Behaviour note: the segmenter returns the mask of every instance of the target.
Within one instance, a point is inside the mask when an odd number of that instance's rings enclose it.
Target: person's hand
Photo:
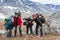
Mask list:
[[[41,26],[40,29],[42,28]]]
[[[39,26],[40,30],[42,27]]]
[[[20,27],[19,24],[18,27]]]
[[[31,21],[28,22],[31,23]]]
[[[10,32],[10,30],[7,31]]]
[[[25,24],[28,25],[28,23]]]

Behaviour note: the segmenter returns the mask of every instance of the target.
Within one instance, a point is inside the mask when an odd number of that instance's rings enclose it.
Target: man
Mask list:
[[[34,20],[36,23],[36,35],[38,35],[38,28],[40,28],[40,32],[41,38],[43,34],[42,29],[42,24],[41,17],[39,17],[39,14],[35,14],[37,15],[33,15]]]
[[[30,28],[30,33],[33,35],[32,27],[33,23],[32,24],[32,20],[29,16],[29,18],[24,18],[25,21],[26,19],[26,32],[27,36]]]

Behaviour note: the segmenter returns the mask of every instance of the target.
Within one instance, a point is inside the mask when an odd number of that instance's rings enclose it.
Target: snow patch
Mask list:
[[[6,33],[6,31],[4,30],[0,30],[0,35],[2,35]]]
[[[7,17],[1,13],[0,14],[0,19],[4,19],[3,20]]]
[[[6,6],[2,6],[5,8],[7,8],[13,10],[14,9],[18,9],[18,7]]]

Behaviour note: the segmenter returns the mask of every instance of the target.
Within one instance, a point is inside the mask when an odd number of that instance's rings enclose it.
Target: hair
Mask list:
[[[39,15],[37,12],[36,15]]]
[[[31,15],[34,16],[35,16],[35,14]]]
[[[21,12],[19,10],[18,15],[19,16],[21,16]]]
[[[15,11],[15,15],[18,15],[17,11],[16,13]]]

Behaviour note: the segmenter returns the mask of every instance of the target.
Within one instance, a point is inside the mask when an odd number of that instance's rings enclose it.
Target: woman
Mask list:
[[[14,32],[14,36],[16,36],[17,30],[18,22],[17,24],[18,20],[18,13],[15,12],[15,16],[13,17],[14,21],[13,24],[14,22],[14,28],[15,28]]]
[[[22,36],[22,32],[21,28],[22,24],[22,20],[20,12],[19,13],[15,13],[14,20],[15,31],[14,32],[16,37],[17,29],[18,26],[19,28],[20,36]]]
[[[18,24],[20,35],[21,37],[22,35],[22,31],[21,27],[22,25],[22,20],[20,12],[18,15]]]

